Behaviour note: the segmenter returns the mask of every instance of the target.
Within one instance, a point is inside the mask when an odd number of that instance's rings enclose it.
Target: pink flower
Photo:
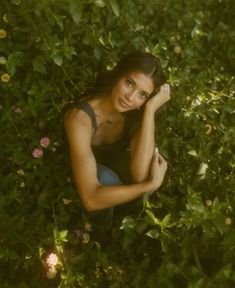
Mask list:
[[[43,137],[42,139],[41,137],[40,144],[43,148],[47,148],[49,145],[51,141],[50,140],[48,137]]]
[[[35,148],[32,152],[32,156],[35,158],[39,158],[43,156],[43,151],[39,148]]]
[[[15,107],[14,110],[15,113],[21,113],[22,111],[20,107]]]
[[[74,232],[79,239],[83,234],[83,231],[79,229],[75,229],[77,230],[74,230]]]
[[[51,279],[55,278],[56,274],[57,274],[57,270],[53,268],[51,268],[47,271],[46,276],[47,274],[47,278]]]
[[[46,262],[49,267],[53,267],[57,265],[59,262],[58,256],[54,253],[50,253],[46,260]]]

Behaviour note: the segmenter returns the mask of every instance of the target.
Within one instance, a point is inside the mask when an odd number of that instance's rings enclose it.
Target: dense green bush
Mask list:
[[[234,172],[235,162],[235,95],[234,69],[235,57],[235,5],[233,0],[148,0],[125,1],[109,0],[11,0],[1,3],[0,26],[0,96],[1,129],[0,230],[0,282],[2,288],[51,287],[190,287],[218,287],[229,288],[235,286],[235,232],[234,228],[235,182]],[[72,181],[63,133],[62,108],[65,103],[79,97],[83,91],[93,83],[95,75],[104,67],[112,67],[121,56],[135,49],[148,51],[160,56],[168,74],[172,89],[172,99],[159,116],[156,137],[159,148],[169,163],[169,172],[163,186],[137,219],[127,217],[113,231],[113,242],[105,249],[92,239],[91,228],[82,215],[79,200]]]

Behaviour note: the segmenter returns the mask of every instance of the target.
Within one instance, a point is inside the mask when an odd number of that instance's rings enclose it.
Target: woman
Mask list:
[[[144,195],[148,195],[157,190],[162,184],[167,168],[167,163],[155,149],[155,112],[170,99],[170,89],[168,84],[164,84],[165,78],[158,59],[149,53],[133,52],[120,60],[114,69],[98,77],[93,89],[87,93],[82,101],[67,106],[64,123],[70,148],[70,152],[74,177],[78,192],[92,224],[95,229],[104,231],[111,228],[114,213],[119,211],[131,213],[140,207]],[[129,155],[129,165],[130,177],[125,177],[126,172],[115,170],[115,164],[127,154]],[[120,180],[120,174],[124,174]]]

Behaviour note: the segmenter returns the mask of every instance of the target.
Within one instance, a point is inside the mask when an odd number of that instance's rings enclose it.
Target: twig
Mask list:
[[[196,263],[196,265],[202,274],[204,274],[204,273],[200,260],[198,256],[198,254],[196,250],[197,249],[193,249],[193,253],[194,259]]]
[[[27,145],[23,137],[21,132],[17,127],[11,117],[8,115],[9,122],[11,123],[11,124],[15,129],[19,135],[22,141],[26,148],[27,146]]]
[[[68,74],[62,65],[62,71],[63,71],[65,76],[66,76],[68,80],[77,91],[79,91],[79,93],[82,93],[81,89],[79,89],[79,88],[73,81],[69,79],[69,75]]]

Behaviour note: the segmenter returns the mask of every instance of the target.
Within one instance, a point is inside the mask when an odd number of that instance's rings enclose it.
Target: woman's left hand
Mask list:
[[[169,84],[165,83],[160,87],[160,91],[155,95],[148,100],[147,99],[146,105],[148,108],[149,109],[155,113],[161,106],[170,100],[170,88]]]

